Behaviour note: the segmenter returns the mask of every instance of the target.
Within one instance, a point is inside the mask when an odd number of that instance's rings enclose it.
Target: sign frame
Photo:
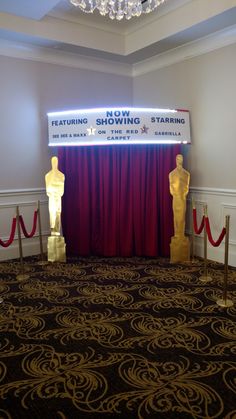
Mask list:
[[[47,114],[48,118],[48,134],[49,146],[86,146],[109,145],[132,144],[187,144],[191,143],[190,128],[190,116],[188,110],[180,109],[136,108],[138,107],[118,107],[71,110],[59,112],[50,112]]]

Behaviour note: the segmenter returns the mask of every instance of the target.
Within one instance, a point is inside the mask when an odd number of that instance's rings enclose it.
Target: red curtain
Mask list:
[[[180,151],[180,146],[172,145],[120,146],[88,147],[67,147],[59,149],[59,168],[65,175],[65,191],[63,199],[62,221],[63,231],[67,245],[67,254],[74,255],[131,256],[169,256],[169,245],[173,230],[172,200],[169,191],[168,173],[175,167],[175,157]]]

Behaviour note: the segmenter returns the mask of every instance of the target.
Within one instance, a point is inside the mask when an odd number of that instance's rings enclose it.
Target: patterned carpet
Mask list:
[[[223,266],[216,263],[209,264],[209,273],[213,280],[203,284],[198,278],[204,272],[201,260],[188,264],[171,264],[164,259],[128,258],[92,258],[71,259],[65,264],[37,265],[37,258],[27,259],[30,279],[18,281],[19,261],[4,262],[0,264],[0,296],[4,299],[0,306],[0,419],[106,419],[111,418],[132,419],[213,418],[236,419],[236,269],[229,268],[229,296],[234,302],[234,306],[226,309],[218,306],[215,300],[222,298]]]

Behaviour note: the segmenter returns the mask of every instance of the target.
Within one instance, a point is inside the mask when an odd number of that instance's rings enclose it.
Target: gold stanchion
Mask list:
[[[195,257],[195,244],[194,231],[194,227],[193,216],[192,217],[192,240],[190,241],[192,241],[191,245],[192,243],[191,250],[191,262],[194,263],[196,262],[194,255]],[[193,197],[192,200],[192,215],[193,213],[194,208],[195,210],[195,203]]]
[[[4,300],[0,297],[0,304],[3,303]]]
[[[199,279],[202,282],[208,282],[212,281],[212,278],[208,275],[207,262],[207,234],[205,221],[205,217],[207,217],[207,205],[205,205],[204,208],[204,275],[200,276]]]
[[[30,277],[29,275],[25,273],[25,270],[23,260],[23,254],[22,245],[21,232],[19,214],[19,206],[17,206],[16,209],[16,216],[18,235],[19,253],[20,262],[22,273],[17,275],[16,278],[20,281],[22,281],[27,279]]]
[[[45,260],[44,261],[43,250],[42,232],[41,221],[41,216],[40,205],[40,201],[38,201],[38,210],[37,208],[38,216],[38,228],[39,234],[40,252],[41,260],[37,262],[39,266],[40,265],[45,265],[49,263]]]
[[[228,215],[226,216],[225,225],[226,230],[225,241],[225,260],[224,279],[223,298],[224,299],[219,299],[217,300],[217,304],[222,307],[230,307],[234,305],[232,300],[228,299],[227,296],[228,275],[228,262],[229,242],[229,222],[230,216]]]

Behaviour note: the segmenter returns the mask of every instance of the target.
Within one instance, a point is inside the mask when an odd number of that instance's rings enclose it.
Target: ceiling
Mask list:
[[[92,15],[85,14],[65,0],[0,0],[0,40],[5,40],[55,49],[61,51],[123,63],[134,64],[207,36],[213,33],[227,29],[236,25],[236,0],[168,0],[149,15],[145,15],[126,21],[112,21],[107,17],[103,17],[96,13]]]

